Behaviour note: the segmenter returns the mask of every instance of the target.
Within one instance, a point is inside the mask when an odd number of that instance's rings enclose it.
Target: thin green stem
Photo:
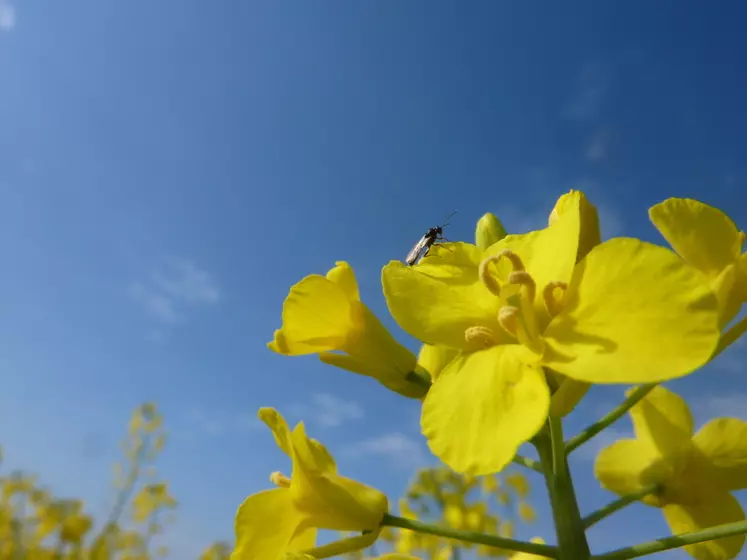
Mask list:
[[[650,494],[656,492],[658,485],[650,485],[635,493],[623,496],[618,499],[595,511],[583,518],[582,522],[585,529],[586,529],[616,512]]]
[[[419,521],[386,514],[382,522],[382,526],[391,526],[446,538],[511,550],[530,553],[557,559],[559,552],[557,547],[546,545],[520,541],[474,532],[457,530],[445,527],[431,525]]]
[[[721,337],[716,349],[711,357],[711,361],[715,358],[736,341],[747,331],[747,314],[743,318],[729,328]]]
[[[740,521],[709,528],[704,530],[667,537],[598,555],[593,556],[591,560],[626,560],[652,554],[663,551],[712,540],[747,533],[747,521]]]
[[[516,455],[513,460],[514,463],[518,464],[533,470],[541,474],[543,474],[542,464],[538,461],[524,457],[520,455]]]
[[[591,425],[578,434],[567,441],[565,446],[566,454],[570,454],[574,450],[594,437],[619,419],[648,394],[652,390],[658,385],[653,383],[638,386],[633,391],[621,404],[595,423]]]
[[[543,468],[554,520],[560,560],[588,560],[591,555],[583,526],[563,443],[562,420],[551,415],[543,431],[534,438],[533,442],[538,451]]]

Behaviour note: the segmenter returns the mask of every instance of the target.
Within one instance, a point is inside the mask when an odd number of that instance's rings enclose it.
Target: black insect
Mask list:
[[[405,262],[408,266],[412,266],[427,255],[430,249],[437,241],[444,240],[448,241],[443,235],[443,228],[449,224],[448,220],[458,211],[454,210],[446,217],[445,222],[438,226],[430,228],[411,249],[405,258]]]

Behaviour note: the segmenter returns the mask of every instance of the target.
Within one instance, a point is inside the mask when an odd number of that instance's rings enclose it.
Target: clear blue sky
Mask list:
[[[385,318],[378,271],[389,259],[402,259],[414,241],[452,209],[460,209],[446,233],[451,239],[471,240],[476,219],[487,210],[497,213],[512,232],[541,227],[558,194],[579,187],[600,207],[605,233],[659,240],[647,219],[647,207],[669,196],[692,196],[728,210],[740,226],[747,227],[746,8],[739,3],[625,2],[331,2],[198,1],[0,0],[0,250],[6,263],[2,276],[0,434],[9,467],[32,468],[60,494],[86,496],[94,509],[103,507],[111,460],[131,409],[146,398],[160,403],[172,436],[161,465],[183,507],[170,539],[176,558],[188,558],[215,538],[231,538],[233,513],[245,495],[268,486],[268,472],[289,469],[270,436],[252,421],[258,406],[276,406],[294,421],[304,416],[311,432],[338,456],[341,469],[396,496],[404,487],[417,459],[430,460],[418,428],[418,407],[364,379],[323,365],[313,358],[281,358],[267,350],[288,287],[309,273],[323,273],[341,258],[355,266],[366,302]],[[747,415],[747,379],[740,369],[745,350],[736,349],[703,374],[672,385],[691,398],[699,421],[713,413]],[[598,550],[667,534],[660,512],[640,506],[625,514],[626,531],[604,522],[590,536]],[[620,398],[623,387],[596,391],[571,418],[569,430],[584,426]],[[610,499],[592,481],[590,452],[573,460],[584,511]],[[541,507],[542,522],[521,535],[551,538],[549,512]],[[418,347],[387,319],[408,346]],[[544,492],[536,479],[537,504]]]

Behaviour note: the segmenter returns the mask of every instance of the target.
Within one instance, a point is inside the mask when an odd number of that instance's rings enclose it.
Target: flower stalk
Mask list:
[[[431,535],[499,548],[545,556],[554,559],[560,559],[558,547],[505,538],[476,532],[459,530],[424,523],[416,520],[385,514],[381,525],[406,529]]]
[[[746,315],[727,330],[721,337],[717,347],[713,354],[711,361],[715,358],[740,338],[747,330],[747,315]]]
[[[598,555],[593,556],[591,560],[626,560],[698,543],[741,534],[747,534],[747,521],[740,521],[709,528],[704,530],[686,533],[662,538]]]
[[[544,430],[534,438],[533,442],[538,451],[544,472],[547,489],[549,494],[559,548],[559,560],[588,560],[591,555],[578,505],[563,443],[562,420],[554,416],[550,416]]]
[[[657,485],[652,485],[642,489],[641,491],[624,496],[593,512],[582,519],[583,527],[587,529],[602,520],[627,506],[656,491],[658,487]]]
[[[631,392],[630,396],[625,399],[625,401],[611,411],[598,421],[568,440],[565,445],[565,453],[569,454],[580,446],[587,442],[618,420],[623,416],[657,386],[656,382],[639,386]]]

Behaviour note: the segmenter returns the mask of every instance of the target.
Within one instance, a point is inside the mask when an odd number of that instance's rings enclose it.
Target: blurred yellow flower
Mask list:
[[[661,234],[678,254],[686,261],[703,272],[710,280],[719,300],[720,306],[720,325],[727,325],[738,313],[742,305],[747,299],[747,253],[742,252],[745,236],[728,216],[718,209],[693,199],[671,198],[650,208],[649,217]]]
[[[644,503],[661,509],[674,534],[700,530],[726,523],[745,520],[745,513],[731,491],[747,488],[747,423],[733,418],[719,418],[709,421],[693,436],[693,420],[688,406],[681,397],[662,387],[657,387],[629,411],[633,421],[636,438],[619,440],[601,452],[596,459],[595,473],[602,486],[620,495],[631,494],[651,485],[658,485],[659,490],[643,499]],[[687,546],[686,551],[699,560],[727,560],[736,558],[744,544],[745,535],[738,535]]]
[[[291,458],[293,465],[291,478],[275,473],[270,479],[279,487],[249,496],[240,507],[236,516],[236,546],[232,556],[233,560],[277,560],[281,554],[307,551],[315,545],[316,528],[343,531],[370,532],[374,540],[389,502],[384,494],[359,482],[340,476],[333,458],[322,444],[306,435],[304,426],[301,422],[291,431],[283,417],[274,409],[264,408],[259,410],[259,416],[272,431],[278,446]]]
[[[383,271],[384,290],[390,311],[402,328],[425,343],[452,347],[462,351],[435,379],[423,402],[421,426],[432,452],[457,472],[479,475],[500,471],[515,455],[519,446],[535,436],[550,413],[551,393],[545,369],[584,383],[644,383],[676,378],[692,372],[709,359],[719,340],[717,301],[704,277],[670,250],[633,239],[619,238],[597,245],[577,264],[583,196],[573,195],[549,228],[523,235],[509,235],[485,251],[466,243],[449,244],[450,250],[427,256],[414,268],[397,261],[390,262]]]
[[[337,262],[335,267],[328,272],[326,276],[312,275],[306,277],[292,287],[283,305],[281,329],[275,331],[273,341],[267,344],[271,350],[284,355],[294,355],[319,354],[321,361],[377,380],[388,388],[405,396],[416,398],[421,398],[428,388],[407,380],[407,375],[415,370],[418,360],[409,350],[399,344],[379,320],[361,300],[356,279],[352,268],[345,262]]]

